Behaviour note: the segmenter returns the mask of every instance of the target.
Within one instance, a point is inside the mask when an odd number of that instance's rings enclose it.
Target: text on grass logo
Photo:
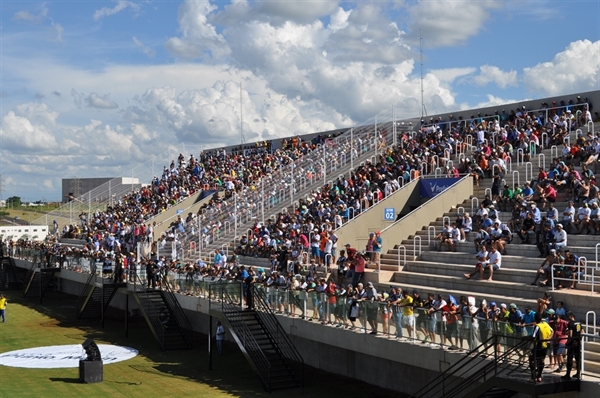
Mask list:
[[[74,344],[72,345],[63,345],[39,347],[32,348],[8,352],[0,354],[0,365],[12,367],[33,368],[75,368],[79,367],[79,361],[88,358],[81,344]],[[98,346],[102,360],[105,365],[131,359],[137,355],[138,351],[132,348],[119,346],[99,344]]]

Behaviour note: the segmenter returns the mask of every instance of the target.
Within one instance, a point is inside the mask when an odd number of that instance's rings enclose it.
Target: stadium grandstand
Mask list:
[[[600,376],[600,190],[596,184],[600,150],[600,119],[592,106],[600,103],[600,92],[596,91],[397,121],[394,110],[347,129],[204,151],[164,158],[160,174],[143,164],[130,174],[144,184],[140,186],[120,185],[116,193],[110,180],[37,221],[54,232],[45,242],[3,239],[3,250],[8,257],[43,267],[91,274],[120,283],[170,291],[178,301],[196,298],[211,301],[218,290],[227,327],[242,335],[248,312],[269,313],[293,336],[325,336],[342,341],[357,335],[401,346],[418,356],[426,349],[444,357],[445,365],[403,359],[405,365],[436,370],[433,375],[420,378],[422,385],[397,386],[376,376],[365,376],[364,380],[418,396],[478,396],[490,390],[536,395],[573,391],[598,391]],[[548,322],[555,332],[542,370],[531,349],[536,328],[535,313]],[[291,344],[287,358],[296,363],[310,354],[312,345]],[[489,380],[493,371],[497,382],[515,381],[500,388]],[[301,385],[298,372],[284,386]],[[213,286],[241,286],[240,292]],[[8,286],[10,275],[4,274],[2,281]],[[266,389],[277,388],[265,380]],[[185,320],[177,327],[188,328]]]

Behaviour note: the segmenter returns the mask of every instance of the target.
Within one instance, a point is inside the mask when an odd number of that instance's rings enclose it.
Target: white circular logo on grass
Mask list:
[[[78,368],[80,360],[88,358],[81,344],[74,344],[72,345],[63,345],[40,347],[26,349],[8,352],[0,354],[0,365],[12,367],[31,368]],[[137,355],[138,351],[132,348],[119,346],[99,344],[98,346],[103,364],[109,364],[131,359]]]

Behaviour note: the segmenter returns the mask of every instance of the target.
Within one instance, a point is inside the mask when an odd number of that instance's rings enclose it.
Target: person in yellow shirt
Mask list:
[[[413,338],[414,320],[413,297],[409,294],[408,290],[403,290],[403,298],[399,302],[399,306],[402,307],[403,314],[401,324],[402,322],[402,326],[407,328],[409,338]]]
[[[0,314],[1,322],[4,323],[5,321],[5,312],[6,308],[7,300],[4,295],[0,294]]]

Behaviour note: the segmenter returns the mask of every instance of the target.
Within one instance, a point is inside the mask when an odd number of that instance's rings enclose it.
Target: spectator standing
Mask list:
[[[575,358],[576,364],[576,372],[573,378],[580,379],[581,359],[581,324],[575,321],[575,315],[571,312],[567,312],[568,324],[568,331],[566,347],[567,347],[567,351],[566,374],[560,378],[567,380],[571,379],[571,373],[573,366],[573,361]]]
[[[6,310],[7,300],[3,294],[0,294],[0,314],[1,322],[4,323],[6,319],[6,313],[5,315]]]
[[[225,329],[221,322],[219,320],[216,325],[217,325],[216,334],[216,339],[218,355],[222,355],[223,353],[223,344],[225,333]]]

